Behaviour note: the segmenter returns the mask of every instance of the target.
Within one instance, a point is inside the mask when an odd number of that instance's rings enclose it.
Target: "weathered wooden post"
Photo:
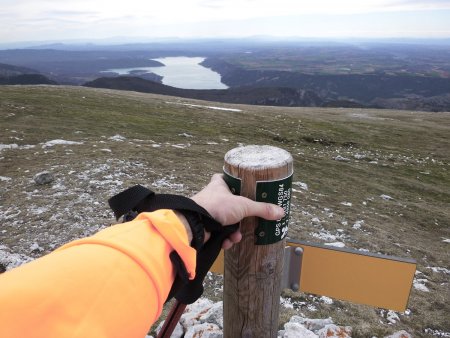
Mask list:
[[[240,227],[243,237],[241,242],[225,252],[224,281],[224,338],[250,337],[257,338],[277,336],[281,287],[280,288],[283,266],[283,257],[288,226],[293,165],[293,158],[287,151],[271,146],[247,146],[230,150],[225,156],[224,173],[225,179],[232,190],[236,193],[254,200],[268,202],[280,205],[285,209],[285,217],[277,221],[267,221],[254,217],[247,218],[241,222]]]

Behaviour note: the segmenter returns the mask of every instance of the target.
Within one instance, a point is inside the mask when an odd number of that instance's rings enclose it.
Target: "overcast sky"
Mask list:
[[[0,43],[23,41],[65,41],[71,39],[82,39],[89,40],[116,37],[160,38],[165,37],[236,37],[262,35],[289,37],[316,37],[325,38],[348,37],[404,37],[427,38],[450,38],[450,0],[266,0],[106,0],[0,0]]]

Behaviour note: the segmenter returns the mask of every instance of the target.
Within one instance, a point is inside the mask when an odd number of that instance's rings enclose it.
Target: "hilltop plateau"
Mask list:
[[[70,240],[89,235],[115,222],[106,199],[138,182],[158,192],[192,195],[207,183],[211,175],[222,170],[224,153],[240,145],[267,144],[283,148],[291,153],[294,159],[294,177],[290,228],[288,234],[290,238],[415,259],[418,265],[407,311],[401,313],[289,291],[284,292],[280,327],[292,314],[303,314],[311,318],[332,318],[336,324],[353,326],[353,337],[381,337],[403,329],[415,336],[449,337],[450,333],[448,318],[450,311],[450,256],[450,113],[351,108],[277,107],[219,103],[152,94],[82,87],[41,85],[37,86],[0,86],[0,268],[9,269],[47,253]],[[215,301],[221,298],[221,278],[212,275],[207,278],[206,296]],[[45,171],[53,178],[46,184],[36,184],[35,177]]]

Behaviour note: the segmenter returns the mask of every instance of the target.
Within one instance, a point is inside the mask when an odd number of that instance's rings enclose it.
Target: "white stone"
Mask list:
[[[221,328],[223,328],[223,303],[221,300],[220,302],[214,303],[207,312],[200,317],[200,321],[203,323],[211,323],[217,325]]]
[[[321,338],[351,338],[352,328],[353,327],[347,326],[339,326],[332,324],[326,326],[318,331],[318,337]]]
[[[222,331],[217,325],[209,323],[205,323],[201,324],[198,324],[193,326],[188,329],[184,337],[185,338],[221,338],[223,337],[223,333]]]
[[[400,319],[396,312],[389,310],[386,316],[386,320],[387,319],[389,323],[394,324],[399,321],[400,321]]]
[[[330,318],[320,319],[313,319],[305,318],[302,324],[308,329],[314,332],[316,332],[324,328],[328,325],[334,324],[331,318],[329,317]]]
[[[407,331],[403,330],[395,332],[391,335],[387,336],[384,337],[386,338],[412,338],[412,334],[411,336]]]
[[[186,329],[187,329],[197,324],[200,324],[200,317],[208,312],[211,307],[213,306],[213,302],[205,298],[200,298],[194,303],[187,306],[185,311],[183,315],[181,316],[180,321],[181,325]]]
[[[181,324],[179,323],[177,323],[171,335],[171,338],[179,338],[183,337],[184,333],[184,330]],[[158,326],[155,331],[159,334],[160,330],[161,330],[163,325],[164,325],[164,321],[162,321]]]
[[[289,322],[284,325],[285,330],[279,331],[278,336],[278,337],[283,338],[296,338],[300,337],[305,338],[317,338],[318,336],[313,332],[309,330],[304,326],[301,324],[293,322]]]
[[[38,243],[33,243],[30,247],[30,252],[41,252],[45,250],[41,247],[40,247]]]

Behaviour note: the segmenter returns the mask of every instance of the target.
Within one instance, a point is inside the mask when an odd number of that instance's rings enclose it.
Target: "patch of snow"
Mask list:
[[[450,239],[442,237],[443,240],[441,241],[445,243],[450,243]]]
[[[343,248],[341,247],[345,247],[345,244],[342,242],[332,242],[330,243],[324,243],[324,245],[336,247]]]
[[[351,160],[350,159],[342,156],[340,155],[339,155],[335,157],[334,160],[339,161],[347,162]]]
[[[321,296],[320,299],[322,302],[328,305],[329,305],[333,304],[333,300],[330,298],[325,296]]]
[[[414,278],[413,285],[415,289],[423,292],[430,292],[430,291],[426,285],[424,284],[429,281],[426,279],[415,279]]]
[[[108,138],[109,140],[121,142],[127,139],[124,136],[117,134],[113,136]]]
[[[0,144],[0,151],[4,150],[5,149],[17,149],[20,147],[16,144]]]
[[[0,176],[0,181],[5,181],[3,182],[9,181],[12,179],[10,177]]]
[[[383,194],[379,196],[381,197],[379,198],[382,198],[384,200],[393,200],[394,198],[388,195]]]
[[[70,141],[60,139],[56,139],[54,140],[48,141],[42,145],[42,148],[52,147],[56,145],[80,145],[84,142]]]
[[[299,187],[304,190],[307,191],[308,191],[308,185],[305,183],[298,181],[297,182],[293,182],[292,184]]]
[[[284,308],[293,309],[294,309],[294,307],[293,303],[292,303],[290,298],[283,298],[281,295],[280,297],[280,305],[284,307]]]
[[[182,134],[178,134],[178,136],[187,137],[188,138],[192,138],[193,136],[193,135],[186,133],[180,133]]]
[[[311,236],[316,238],[321,239],[325,241],[333,241],[337,239],[335,235],[331,234],[330,232],[323,229],[318,233],[310,233]]]
[[[435,329],[427,328],[425,328],[424,331],[427,335],[429,335],[437,337],[450,337],[450,332],[447,332]]]
[[[342,205],[351,207],[352,205],[352,203],[350,202],[341,202],[340,204]]]
[[[360,229],[363,224],[364,224],[364,220],[357,220],[352,226],[352,228],[357,230]]]
[[[29,211],[30,213],[35,215],[39,215],[48,211],[48,208],[44,207],[35,207],[37,208],[32,208],[28,209],[28,213]]]
[[[307,308],[307,310],[311,312],[315,312],[318,311],[317,307],[315,305],[309,304],[308,304],[306,308]]]
[[[168,188],[173,189],[179,191],[184,189],[184,185],[180,183],[171,183],[166,177],[153,181],[152,185],[158,188]]]
[[[442,267],[426,267],[427,269],[431,269],[433,272],[438,273],[450,274],[450,270],[446,268]]]
[[[191,146],[192,145],[188,143],[186,144],[172,144],[171,146],[175,148],[183,149],[187,148]]]
[[[23,145],[18,148],[22,150],[32,149],[36,147],[35,145]]]
[[[101,149],[100,150],[100,151],[110,153],[112,152],[112,150],[107,148],[103,148]]]
[[[9,250],[6,246],[0,245],[0,263],[4,266],[5,266],[7,270],[17,267],[23,264],[33,260],[34,259],[30,257],[22,254],[10,253]]]

